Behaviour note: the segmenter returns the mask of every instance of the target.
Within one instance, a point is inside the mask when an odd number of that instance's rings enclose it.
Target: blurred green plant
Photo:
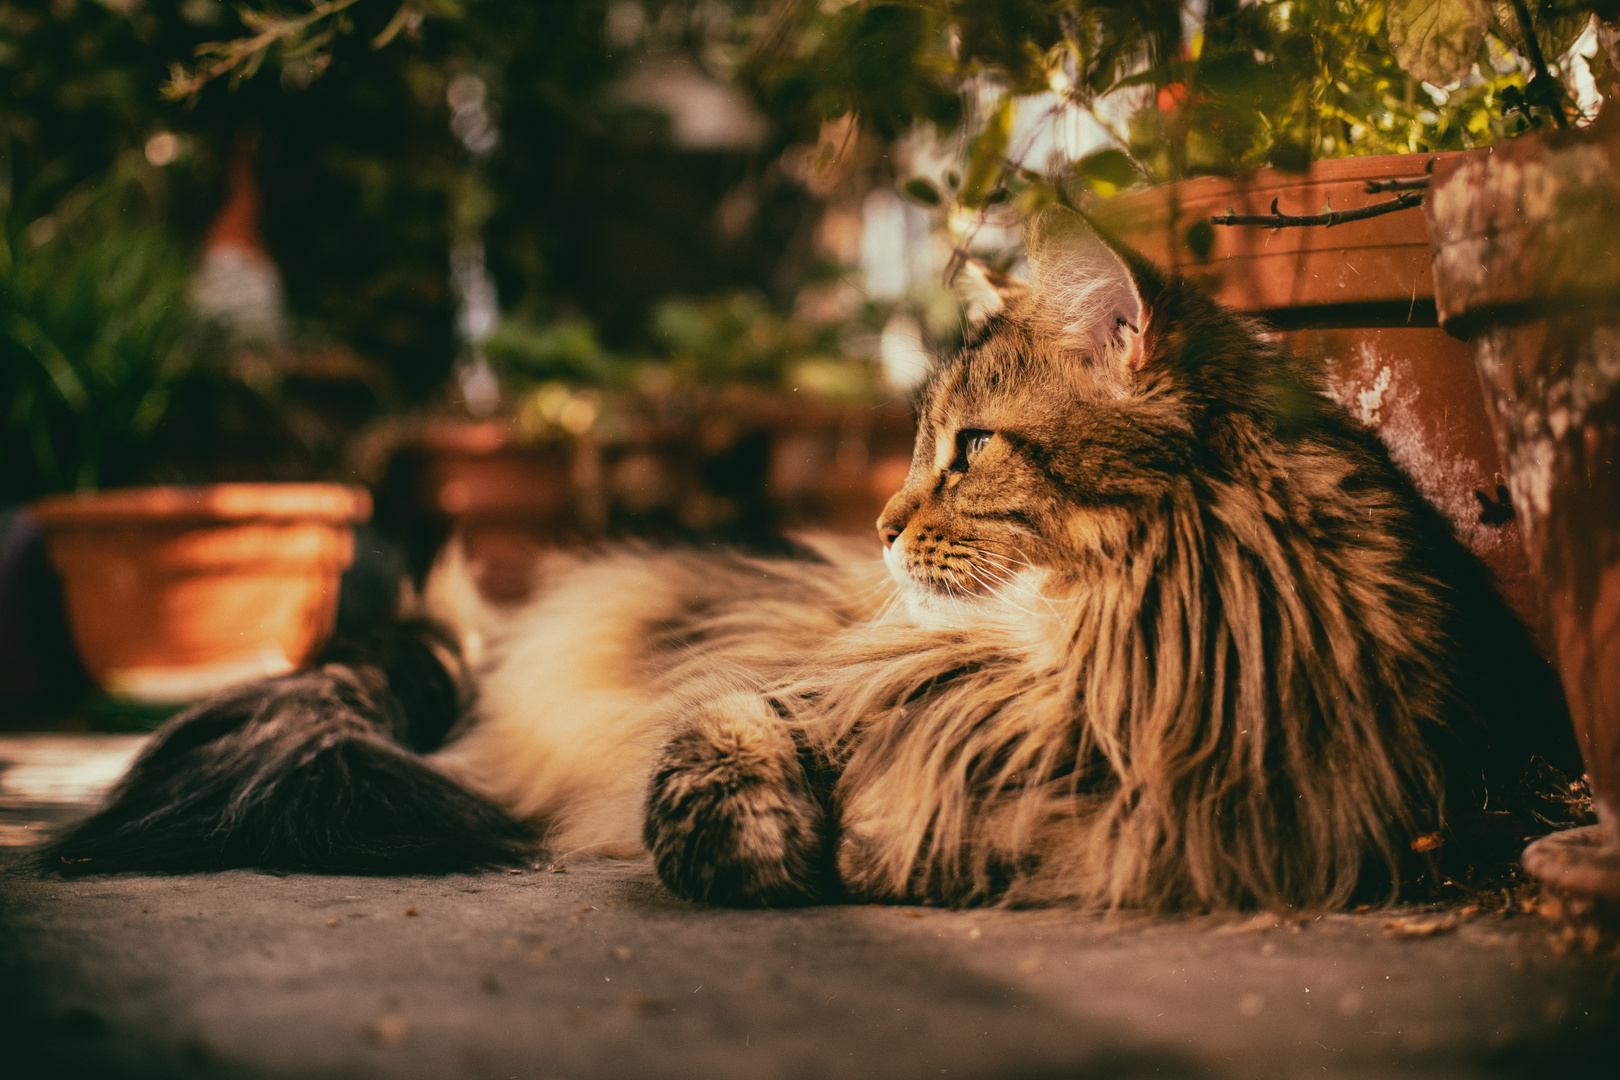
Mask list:
[[[732,381],[776,382],[792,360],[813,348],[806,329],[772,312],[762,296],[751,292],[740,292],[729,296],[698,300],[675,299],[662,302],[653,314],[653,333],[666,351],[676,373],[698,384],[721,384]]]
[[[551,381],[609,384],[624,380],[618,361],[603,349],[593,324],[582,319],[569,319],[548,323],[537,323],[526,319],[515,318],[502,321],[483,345],[486,356],[504,383],[520,387]]]
[[[174,244],[195,245],[221,192],[224,162],[253,147],[265,196],[265,233],[295,319],[387,365],[411,403],[435,396],[455,355],[447,252],[455,240],[481,235],[506,316],[483,346],[493,366],[513,385],[632,386],[649,365],[698,386],[737,378],[776,385],[876,385],[852,331],[875,336],[896,300],[844,313],[837,324],[795,318],[795,294],[853,260],[816,247],[817,200],[853,217],[870,188],[891,186],[925,211],[935,233],[963,249],[986,216],[1009,221],[1049,200],[1105,198],[1142,184],[1270,166],[1296,171],[1323,157],[1467,148],[1550,123],[1578,123],[1571,42],[1597,15],[1599,46],[1589,68],[1601,93],[1620,89],[1606,52],[1620,0],[779,0],[557,0],[543,5],[472,0],[150,0],[138,4],[54,3],[46,7],[0,2],[0,178],[9,184],[8,258],[46,259],[21,237],[120,156],[143,155],[162,178],[161,217]],[[641,105],[614,96],[631,58],[678,59],[706,79],[740,88],[771,123],[761,141],[744,149],[680,150]],[[1078,114],[1090,116],[1108,137],[1075,160],[1025,161],[1028,130]],[[890,149],[929,131],[952,160],[924,170]],[[480,149],[452,124],[475,98],[490,139]]]
[[[175,392],[190,371],[196,343],[186,312],[185,295],[190,261],[159,224],[140,214],[137,175],[145,163],[128,162],[108,183],[82,188],[59,204],[56,213],[24,227],[10,216],[0,241],[0,402],[4,402],[0,500],[28,498],[48,489],[91,489],[119,475],[156,431]]]
[[[604,348],[592,323],[576,317],[549,323],[507,318],[484,343],[485,355],[504,385],[520,395],[558,385],[635,391],[648,396],[741,383],[790,390],[801,388],[817,396],[845,400],[871,398],[880,393],[877,368],[861,349],[851,349],[848,341],[852,328],[873,342],[889,305],[867,305],[847,318],[820,322],[775,310],[764,295],[751,289],[718,296],[665,299],[653,310],[649,348],[616,351]]]
[[[1004,203],[1038,180],[1108,196],[1134,184],[1263,167],[1300,170],[1317,158],[1461,149],[1578,116],[1569,48],[1595,15],[1605,35],[1620,9],[1615,0],[1293,0],[908,0],[781,0],[768,4],[623,0],[590,12],[611,21],[632,7],[636,20],[702,27],[687,36],[709,67],[745,87],[784,133],[816,148],[808,168],[822,169],[846,147],[816,138],[826,121],[851,114],[883,141],[901,139],[921,123],[945,132],[967,127],[953,183],[919,175],[893,178],[909,198],[944,211],[940,221]],[[206,47],[207,56],[244,58],[228,70],[244,75],[272,48],[311,57],[328,57],[356,0],[330,0],[300,15],[252,14],[257,35]],[[1062,165],[1063,175],[1025,163],[1011,141],[1018,109],[1088,112],[1113,138],[1113,147]],[[487,5],[436,0],[367,0],[395,13],[371,44],[376,48],[433,14],[472,27],[486,16]],[[1616,81],[1601,49],[1592,66],[1601,88]],[[207,80],[194,74],[172,88],[194,95]]]

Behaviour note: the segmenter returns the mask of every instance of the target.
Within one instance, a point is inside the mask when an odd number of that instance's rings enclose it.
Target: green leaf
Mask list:
[[[19,313],[13,313],[7,321],[6,332],[11,338],[35,357],[44,369],[64,401],[76,412],[84,413],[89,405],[89,395],[71,363],[54,341],[34,321]]]
[[[1008,94],[991,114],[984,128],[974,140],[968,164],[968,172],[958,196],[960,203],[965,207],[976,208],[984,204],[985,198],[997,184],[1003,171],[1003,160],[1013,124],[1016,100]]]
[[[1456,81],[1469,71],[1477,56],[1493,16],[1488,0],[1390,0],[1386,17],[1390,45],[1398,63],[1412,77],[1442,86]]]
[[[1143,177],[1125,153],[1117,149],[1107,149],[1086,156],[1076,163],[1075,168],[1079,175],[1089,181],[1101,181],[1117,188],[1124,188],[1141,181]]]
[[[1587,25],[1590,19],[1589,8],[1584,6],[1572,6],[1566,11],[1555,11],[1553,5],[1529,0],[1527,10],[1531,11],[1536,36],[1545,60],[1551,64],[1566,52]],[[1528,57],[1524,34],[1511,2],[1497,0],[1492,4],[1490,31],[1522,55]]]
[[[941,198],[934,185],[925,179],[915,178],[905,183],[902,189],[908,196],[921,203],[932,206],[939,205]]]

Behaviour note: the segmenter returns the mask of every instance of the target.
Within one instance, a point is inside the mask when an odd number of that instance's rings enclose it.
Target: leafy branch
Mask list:
[[[211,81],[230,74],[234,84],[255,74],[273,47],[280,46],[296,55],[313,54],[316,69],[324,68],[331,55],[323,51],[339,33],[349,30],[346,20],[337,18],[360,0],[324,0],[302,15],[290,17],[244,8],[239,10],[239,17],[253,35],[199,45],[195,55],[203,62],[192,68],[179,63],[171,64],[169,81],[161,90],[168,100],[192,99]],[[404,0],[388,24],[370,42],[372,49],[382,49],[402,32],[415,33],[431,7],[443,14],[456,14],[459,9],[453,0]],[[310,32],[324,21],[325,28],[317,32]]]

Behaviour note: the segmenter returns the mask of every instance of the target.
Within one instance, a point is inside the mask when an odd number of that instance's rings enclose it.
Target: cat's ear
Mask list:
[[[977,258],[967,258],[962,263],[951,286],[963,308],[965,321],[971,330],[1005,309],[1014,298],[1025,291],[1025,287],[1002,272],[995,270]]]
[[[1124,259],[1104,241],[1080,214],[1055,206],[1039,213],[1027,226],[1026,246],[1036,307],[1079,347],[1134,371],[1140,369],[1146,361],[1144,338],[1150,313],[1135,275]]]

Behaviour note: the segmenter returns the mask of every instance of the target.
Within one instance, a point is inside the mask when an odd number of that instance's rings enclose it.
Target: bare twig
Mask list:
[[[1269,228],[1317,226],[1331,226],[1375,217],[1420,205],[1422,200],[1422,192],[1408,191],[1391,200],[1349,210],[1335,211],[1312,215],[1287,215],[1279,212],[1277,199],[1273,200],[1270,215],[1238,215],[1231,212],[1209,218],[1212,225],[1257,225]]]

